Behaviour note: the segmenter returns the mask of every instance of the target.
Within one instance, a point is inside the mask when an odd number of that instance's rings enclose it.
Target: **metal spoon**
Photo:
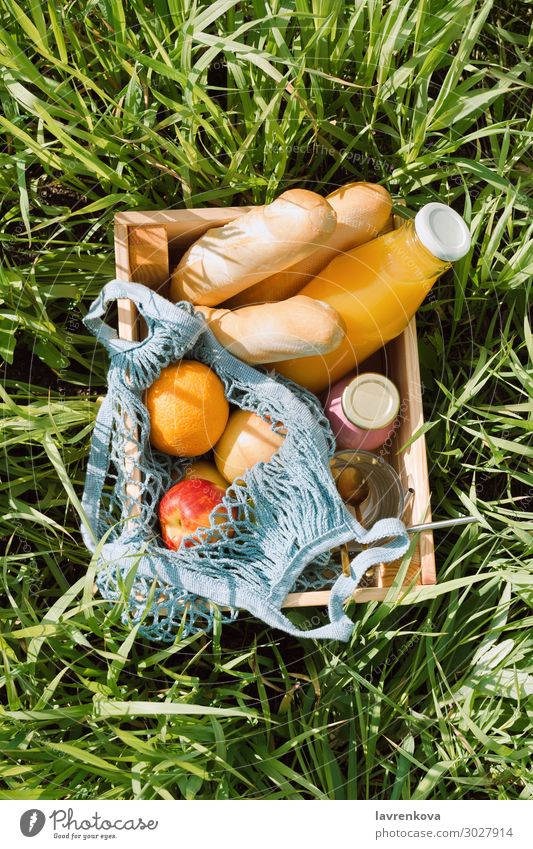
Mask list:
[[[435,530],[458,526],[477,523],[481,520],[476,517],[470,516],[449,519],[414,525],[405,529],[409,533],[423,532],[429,530]]]
[[[477,517],[471,516],[452,518],[451,519],[441,520],[418,524],[406,528],[406,533],[413,533],[424,532],[430,530],[436,530],[476,523],[480,521]],[[368,482],[364,478],[356,486],[346,499],[346,503],[350,504],[354,508],[355,516],[360,525],[362,524],[361,505],[369,495],[369,489]],[[349,544],[344,544],[341,548],[341,560],[343,572],[346,576],[350,576]],[[408,495],[414,494],[414,490],[409,489]]]
[[[466,525],[480,522],[479,518],[472,516],[461,517],[418,524],[406,528],[406,533],[416,533],[449,528],[453,527]],[[341,547],[341,555],[345,555],[341,557],[344,575],[350,575],[348,554],[354,551],[348,543]],[[344,553],[342,549],[345,549]]]
[[[361,476],[357,469],[349,469],[350,478],[342,483],[340,479],[345,470],[338,475],[336,481],[339,491],[345,502],[354,508],[355,517],[359,524],[362,524],[361,504],[367,499],[370,492],[369,486],[367,480]],[[344,543],[340,548],[342,571],[345,576],[349,577],[351,574],[348,544]]]
[[[481,520],[474,516],[467,516],[450,519],[433,521],[428,523],[423,523],[410,526],[405,530],[409,533],[423,532],[430,530],[435,530],[475,523],[477,523]],[[366,499],[370,492],[367,480],[364,477],[354,488],[349,497],[344,500],[354,508],[357,520],[361,525],[361,511],[360,506]],[[414,495],[414,491],[411,487],[407,492],[406,502]]]

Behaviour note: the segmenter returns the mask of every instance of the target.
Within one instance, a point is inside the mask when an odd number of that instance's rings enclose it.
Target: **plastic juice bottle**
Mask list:
[[[337,349],[329,354],[284,361],[273,365],[275,370],[317,393],[343,377],[369,356],[403,331],[439,276],[451,266],[451,262],[462,258],[470,249],[470,234],[464,221],[458,213],[442,203],[430,203],[419,210],[414,220],[399,228],[336,257],[310,282],[299,293],[328,303],[336,309],[346,323],[346,338]]]

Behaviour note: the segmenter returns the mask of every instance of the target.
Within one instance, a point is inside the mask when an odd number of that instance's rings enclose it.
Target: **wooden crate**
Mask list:
[[[204,208],[188,210],[119,213],[115,219],[116,278],[144,284],[164,296],[168,295],[169,274],[187,247],[209,228],[222,225],[248,211],[248,207]],[[399,427],[396,432],[387,458],[399,474],[405,491],[409,488],[414,490],[403,517],[406,526],[431,521],[430,493],[425,442],[423,434],[402,453],[397,452],[423,424],[422,393],[417,345],[416,324],[414,318],[403,334],[391,342],[377,354],[377,367],[397,385],[404,405]],[[405,579],[405,585],[428,585],[436,583],[435,558],[432,531],[421,533]],[[375,569],[374,585],[356,589],[353,596],[356,602],[383,600],[396,574],[400,563],[391,563]],[[133,303],[125,299],[118,304],[118,331],[121,338],[135,340],[143,338],[144,328]],[[329,590],[289,593],[283,606],[290,607],[324,605],[328,602]]]

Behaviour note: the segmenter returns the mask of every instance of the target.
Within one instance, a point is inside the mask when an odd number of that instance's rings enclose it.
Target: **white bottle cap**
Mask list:
[[[439,259],[452,262],[461,259],[470,250],[471,238],[466,224],[461,216],[451,208],[442,203],[432,202],[422,207],[416,215],[414,221],[415,231],[419,239],[432,255]]]
[[[400,406],[400,396],[397,388],[389,379],[380,374],[369,372],[355,377],[344,389],[341,399],[341,408],[348,421],[360,428],[367,430],[378,430],[388,426],[396,419]]]

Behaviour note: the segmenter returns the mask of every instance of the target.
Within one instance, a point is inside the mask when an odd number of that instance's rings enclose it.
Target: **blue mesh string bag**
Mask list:
[[[124,622],[138,624],[141,635],[163,642],[213,627],[213,616],[220,615],[223,621],[233,620],[240,609],[292,636],[348,641],[354,625],[344,611],[344,604],[369,566],[398,559],[408,550],[408,538],[402,521],[385,518],[366,531],[349,513],[338,493],[329,466],[334,447],[333,436],[316,397],[290,381],[270,375],[241,362],[218,343],[204,320],[188,302],[173,304],[142,285],[116,280],[106,285],[83,321],[109,353],[108,392],[98,412],[91,444],[82,503],[86,518],[82,531],[84,542],[97,561],[97,586],[105,599],[125,602]],[[212,367],[223,383],[228,401],[235,406],[255,413],[285,436],[282,446],[269,461],[256,464],[228,487],[220,506],[211,512],[209,529],[197,530],[175,551],[165,548],[158,530],[157,505],[164,493],[183,476],[191,459],[171,457],[154,449],[149,442],[150,418],[142,397],[164,367],[183,358],[193,359]],[[308,565],[327,560],[330,550],[352,539],[369,546],[353,558],[350,576],[340,575],[331,588],[327,625],[302,631],[280,610],[284,599]],[[138,342],[122,340],[103,319],[108,307],[119,299],[133,300],[147,327],[146,338]]]

